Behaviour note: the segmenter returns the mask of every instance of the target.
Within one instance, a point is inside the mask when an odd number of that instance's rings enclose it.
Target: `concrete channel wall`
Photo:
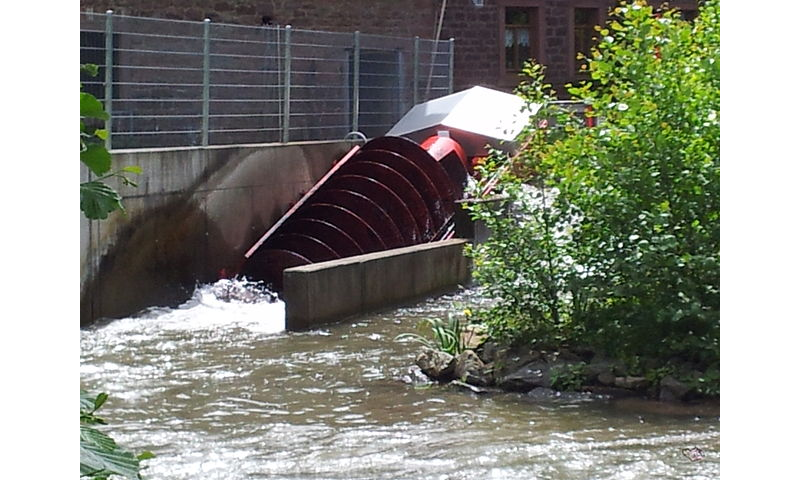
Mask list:
[[[466,240],[454,239],[362,255],[284,270],[284,288],[283,295],[286,307],[286,329],[291,330],[301,330],[340,320],[348,316],[380,309],[429,295],[455,289],[460,285],[466,285],[470,279],[469,261],[464,255]]]
[[[149,306],[174,306],[188,299],[197,283],[214,282],[225,272],[238,271],[247,249],[295,203],[351,146],[342,141],[138,150],[117,150],[112,152],[113,170],[137,164],[144,172],[134,178],[139,187],[114,185],[121,194],[127,213],[114,212],[106,220],[88,221],[81,215],[81,326],[102,318],[117,318],[133,314]],[[88,180],[88,172],[82,167],[81,181]]]

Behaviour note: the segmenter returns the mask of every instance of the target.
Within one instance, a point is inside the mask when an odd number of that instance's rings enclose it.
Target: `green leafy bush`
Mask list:
[[[95,480],[105,480],[113,475],[138,480],[142,478],[140,474],[140,461],[155,457],[151,452],[144,452],[137,456],[130,452],[119,447],[113,439],[92,425],[106,424],[105,420],[99,417],[95,413],[108,399],[107,393],[101,393],[95,396],[81,389],[80,396],[80,477]]]
[[[561,391],[576,391],[582,387],[586,378],[585,371],[586,365],[583,361],[578,363],[566,364],[551,370],[551,388]]]
[[[586,127],[580,118],[556,104],[538,65],[528,65],[529,80],[517,90],[527,101],[544,105],[519,138],[523,150],[506,165],[499,156],[488,163],[485,179],[504,172],[499,191],[508,198],[511,215],[478,202],[472,208],[473,216],[485,220],[495,236],[488,242],[472,249],[477,278],[500,303],[484,316],[493,335],[528,342],[592,344],[627,361],[642,357],[693,362],[700,370],[717,371],[719,366],[720,86],[719,1],[707,1],[692,24],[683,20],[674,12],[657,13],[643,2],[620,5],[605,28],[598,28],[600,40],[587,64],[591,80],[568,90],[573,97],[589,106],[598,126]],[[709,377],[703,388],[708,392],[718,391],[718,379]]]
[[[137,186],[134,182],[125,175],[129,173],[139,174],[143,171],[137,166],[128,166],[117,172],[111,172],[112,163],[110,152],[106,149],[104,143],[110,133],[106,129],[96,128],[97,121],[109,119],[108,114],[99,100],[91,94],[80,91],[80,161],[98,178],[80,184],[80,207],[86,217],[90,219],[107,219],[108,214],[116,210],[125,211],[119,193],[105,182],[114,177],[118,178],[124,185]],[[95,64],[81,65],[81,71],[93,76],[99,71]]]

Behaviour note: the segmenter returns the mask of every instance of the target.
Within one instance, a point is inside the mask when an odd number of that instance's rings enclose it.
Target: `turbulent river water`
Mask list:
[[[393,341],[397,334],[414,331],[419,320],[483,301],[476,290],[467,290],[394,310],[349,319],[342,323],[303,333],[283,332],[284,304],[256,298],[229,299],[218,284],[198,287],[192,299],[176,309],[153,309],[136,316],[81,330],[81,388],[94,392],[107,391],[111,397],[99,414],[108,420],[107,432],[131,451],[151,450],[157,457],[146,462],[146,479],[444,479],[712,479],[720,476],[720,414],[713,408],[694,408],[650,402],[563,395],[544,399],[518,394],[479,395],[453,387],[423,383],[413,364],[418,345]]]

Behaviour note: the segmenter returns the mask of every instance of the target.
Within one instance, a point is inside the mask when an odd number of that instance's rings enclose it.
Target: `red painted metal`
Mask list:
[[[428,153],[444,167],[456,192],[456,197],[461,199],[467,177],[472,174],[472,164],[467,158],[461,146],[455,141],[449,137],[433,136],[425,140],[421,145]]]
[[[328,178],[332,177],[336,172],[340,168],[358,151],[360,147],[356,145],[324,175],[320,181],[319,181],[280,219],[244,254],[247,259],[262,245],[267,238],[280,228],[283,222],[290,218],[293,213],[298,209],[326,182]]]
[[[431,136],[422,143],[421,147],[435,159],[439,161],[454,153],[463,166],[467,170],[471,168],[470,161],[469,163],[463,149],[456,141],[448,137],[438,136]]]
[[[380,137],[350,151],[271,228],[248,250],[241,274],[252,279],[267,281],[277,291],[282,290],[282,270],[289,267],[448,238],[453,235],[454,201],[461,197],[467,176],[472,173],[472,166],[458,142],[446,137],[428,138],[422,145],[401,137]]]
[[[592,116],[593,109],[591,105],[587,105],[585,109],[585,122],[587,127],[594,127],[596,122],[594,116]]]
[[[281,233],[274,238],[271,247],[282,249],[289,251],[302,251],[308,259],[314,262],[319,262],[337,258],[341,256],[324,241],[313,236],[301,233]]]
[[[335,246],[340,257],[344,257],[367,253],[351,233],[353,225],[357,225],[360,220],[357,215],[344,208],[334,204],[322,203],[315,202],[303,209],[298,215],[304,218],[313,219],[322,221],[335,228],[339,232],[337,236],[339,240],[331,245]]]
[[[358,191],[382,207],[393,221],[404,240],[404,245],[411,245],[419,242],[421,234],[413,215],[401,197],[387,186],[379,181],[363,175],[342,175],[336,179],[353,186]]]
[[[370,248],[370,252],[397,247],[404,245],[402,235],[393,218],[388,214],[384,208],[362,193],[346,188],[351,188],[346,179],[338,178],[332,181],[329,189],[319,195],[319,201],[331,201],[330,196],[334,196],[335,200],[340,205],[352,211],[358,211],[361,218],[376,236],[371,244],[374,249]]]
[[[440,194],[431,178],[418,165],[404,157],[391,152],[380,150],[372,150],[369,155],[369,159],[365,163],[369,165],[376,163],[383,165],[390,168],[400,174],[418,193],[425,205],[431,218],[432,224],[440,224],[447,220],[447,214],[442,207],[445,205],[442,201],[438,201]],[[352,163],[356,163],[361,159],[359,158]]]
[[[354,255],[362,253],[366,253],[354,238],[350,232],[346,232],[334,223],[337,212],[325,212],[324,207],[315,211],[318,216],[317,218],[308,217],[304,218],[294,219],[286,225],[285,229],[290,232],[303,232],[308,235],[318,239],[324,239],[324,243],[336,252],[338,257]],[[341,215],[347,215],[347,212],[338,212]],[[295,248],[298,246],[293,246],[289,248]],[[273,247],[272,242],[269,247]],[[337,257],[329,257],[332,259]]]
[[[373,151],[377,154],[384,151],[393,153],[412,163],[423,171],[431,180],[438,192],[436,197],[445,200],[454,201],[456,198],[456,192],[452,185],[446,172],[435,162],[430,161],[431,155],[426,152],[419,144],[404,138],[398,137],[379,137],[369,142],[363,146],[362,151]]]
[[[397,196],[407,209],[416,225],[422,241],[426,241],[431,237],[434,227],[430,212],[421,194],[411,182],[394,169],[383,163],[366,160],[361,161],[353,161],[340,171],[344,175],[350,174],[364,176],[380,183]]]
[[[282,290],[283,270],[293,267],[313,263],[309,259],[300,255],[295,252],[282,249],[260,249],[246,261],[244,265],[244,270],[240,273],[252,279],[263,280],[270,284],[274,291],[279,292]]]

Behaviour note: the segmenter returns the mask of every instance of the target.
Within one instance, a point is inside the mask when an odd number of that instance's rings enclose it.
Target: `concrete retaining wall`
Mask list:
[[[216,281],[221,271],[238,271],[245,251],[351,147],[345,142],[302,142],[304,143],[112,151],[114,171],[129,165],[139,165],[144,171],[135,178],[139,187],[115,186],[122,195],[127,214],[115,211],[107,220],[89,221],[81,215],[81,326],[103,317],[116,318],[132,314],[148,306],[172,306],[186,300],[197,283]],[[81,181],[88,180],[88,172],[82,167]]]
[[[470,278],[468,260],[463,253],[466,240],[456,239],[407,247],[288,269],[284,271],[284,288],[283,295],[286,306],[286,329],[291,330],[302,330],[318,325],[340,320],[348,316],[388,307],[406,301],[445,291],[468,283]]]

